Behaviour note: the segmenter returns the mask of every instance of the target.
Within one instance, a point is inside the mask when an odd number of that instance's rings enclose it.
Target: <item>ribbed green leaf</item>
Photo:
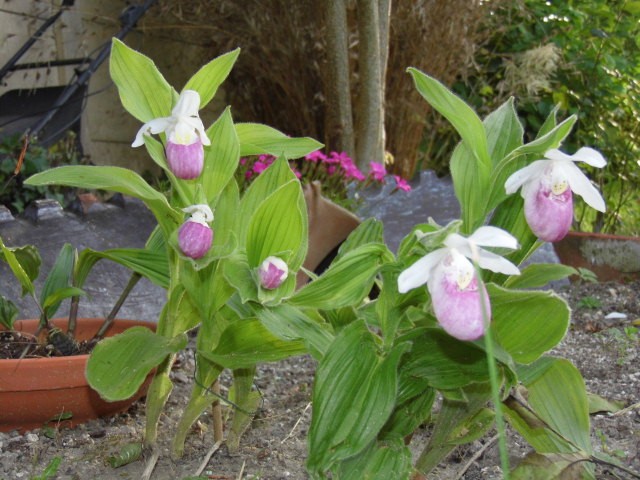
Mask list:
[[[286,252],[285,260],[292,272],[296,271],[301,265],[306,255],[308,236],[306,220],[306,209],[303,213],[299,207],[303,195],[299,182],[292,180],[278,189],[262,202],[252,216],[247,234],[246,247],[248,263],[250,267],[255,268],[270,255],[276,255]]]
[[[401,438],[397,438],[380,442],[373,442],[365,451],[353,458],[341,463],[339,468],[337,477],[341,480],[399,480],[408,479],[412,471],[411,460],[411,452]]]
[[[520,462],[515,470],[511,472],[510,477],[514,480],[547,480],[551,479],[572,480],[580,480],[584,479],[584,464],[590,460],[588,455],[578,452],[572,453],[564,453],[544,454],[532,453],[528,455]]]
[[[283,185],[291,181],[296,179],[295,175],[291,170],[288,163],[284,157],[280,157],[274,161],[271,165],[252,182],[242,198],[238,215],[238,229],[237,234],[241,246],[244,246],[250,221],[254,213],[265,199]]]
[[[151,59],[127,46],[115,37],[112,41],[112,47],[110,59],[110,76],[118,88],[118,92],[123,106],[133,116],[144,123],[156,118],[170,116],[173,98],[172,87],[168,84]]]
[[[204,168],[199,181],[203,186],[205,195],[208,203],[212,204],[232,178],[239,162],[239,143],[229,108],[227,108],[213,125],[206,131],[211,142],[211,146],[205,147]]]
[[[578,274],[578,271],[572,267],[560,264],[532,264],[521,270],[521,275],[516,276],[512,276],[505,282],[504,286],[512,289],[539,288],[545,286],[550,282],[564,279],[571,275]]]
[[[313,413],[309,434],[309,453],[307,465],[310,471],[320,474],[331,468],[335,463],[358,454],[374,439],[387,420],[393,410],[397,388],[397,366],[401,356],[405,352],[409,345],[405,343],[398,346],[385,358],[378,357],[375,339],[367,329],[363,321],[356,321],[343,329],[329,348],[317,368],[313,399]]]
[[[81,289],[74,287],[62,287],[64,288],[59,288],[53,291],[47,296],[42,299],[41,303],[43,308],[47,314],[47,318],[51,318],[55,313],[61,302],[62,301],[68,298],[76,296],[83,296],[87,294]]]
[[[34,294],[35,288],[30,277],[22,266],[13,250],[5,246],[1,238],[0,239],[0,248],[2,252],[4,260],[7,262],[14,275],[18,280],[22,288],[22,293],[23,297],[27,293]],[[29,257],[33,259],[36,257]],[[39,259],[39,254],[37,258]]]
[[[73,270],[74,271],[76,252],[72,245],[67,243],[63,245],[46,279],[40,294],[40,302],[44,309],[46,318],[52,318],[60,305],[60,301],[69,297],[63,296],[56,302],[52,302],[53,295],[59,290],[64,289],[71,286]],[[44,301],[49,298],[49,301]]]
[[[345,254],[341,259],[334,263],[317,279],[307,284],[289,299],[290,304],[297,306],[324,309],[334,309],[358,304],[370,291],[379,268],[384,262],[393,261],[393,256],[386,246],[382,244],[369,243],[361,246]]]
[[[33,282],[38,278],[39,273],[42,261],[39,251],[34,245],[25,245],[20,247],[7,247],[13,254],[13,255],[22,268],[28,279]],[[0,251],[0,260],[5,260],[3,251]],[[0,243],[2,240],[0,236]]]
[[[384,238],[383,225],[380,220],[373,218],[369,218],[362,222],[356,229],[352,231],[344,242],[340,246],[338,254],[334,260],[336,261],[348,252],[362,245],[369,243],[375,243],[384,244]]]
[[[151,370],[158,365],[170,354],[178,352],[186,346],[187,339],[185,335],[169,338],[159,335],[144,327],[132,327],[118,335],[104,339],[95,347],[88,361],[86,373],[89,384],[105,399],[109,401],[125,400],[135,394]]]
[[[473,383],[488,381],[489,376],[485,352],[478,348],[474,344],[457,340],[439,329],[432,328],[426,330],[425,334],[415,339],[413,343],[413,347],[403,364],[402,376],[417,379],[425,378],[429,385],[437,389],[449,390],[463,387]]]
[[[200,96],[200,109],[204,108],[216,94],[218,87],[222,84],[229,74],[239,55],[241,49],[238,48],[222,55],[212,60],[201,68],[192,76],[182,90],[194,90],[198,92]]]
[[[490,296],[493,320],[492,325],[495,335],[496,342],[510,354],[517,363],[531,363],[559,343],[566,333],[569,323],[570,310],[565,301],[552,292],[548,291],[526,291],[508,290],[488,283],[487,287]]]
[[[32,176],[26,180],[25,184],[34,186],[59,185],[91,189],[103,189],[121,193],[141,199],[154,214],[158,222],[165,230],[172,231],[181,221],[182,215],[172,209],[164,196],[149,185],[140,175],[126,168],[107,166],[64,166],[45,171]]]
[[[309,351],[317,358],[321,358],[326,352],[334,337],[328,324],[313,319],[307,315],[301,310],[288,305],[278,305],[280,306],[269,308],[256,308],[256,315],[269,331],[283,340],[293,340],[300,339],[304,341],[307,346]]]
[[[19,311],[15,304],[11,301],[4,297],[5,296],[0,295],[0,325],[4,326],[8,330],[13,330],[13,325],[18,316]]]
[[[201,355],[213,362],[230,369],[245,368],[253,367],[259,363],[276,361],[293,356],[306,353],[306,347],[302,341],[284,341],[275,336],[257,319],[244,319],[229,325],[222,333],[216,347],[211,351],[200,351]]]
[[[279,131],[271,127],[262,124],[252,123],[237,123],[236,128],[241,145],[240,155],[245,156],[265,154],[270,154],[277,157],[282,156],[287,159],[295,159],[306,155],[323,147],[324,145],[311,138],[307,137],[290,137]]]

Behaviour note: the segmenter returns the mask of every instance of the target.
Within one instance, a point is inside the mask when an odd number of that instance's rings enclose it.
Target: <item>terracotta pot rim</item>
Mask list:
[[[595,232],[569,231],[567,237],[595,238],[602,239],[606,239],[626,241],[640,241],[640,237],[634,236],[626,236],[614,234]],[[558,243],[563,241],[561,239],[557,242],[552,243]]]
[[[86,362],[91,354],[86,354],[75,355],[17,359],[0,359],[3,365],[8,366],[18,366],[19,364],[34,365],[38,363],[47,363],[53,367],[60,365],[68,365],[77,362]],[[112,326],[121,326],[127,328],[134,326],[148,326],[154,330],[157,325],[155,322],[144,320],[126,319],[116,318]],[[23,329],[15,328],[16,326],[32,324],[37,324],[38,319],[22,319],[14,321],[14,330],[18,332],[29,332],[28,328]],[[102,324],[105,318],[93,317],[79,317],[77,322]],[[60,318],[56,318],[49,320],[55,325],[66,325],[68,318],[64,317]],[[0,330],[5,330],[2,326]]]

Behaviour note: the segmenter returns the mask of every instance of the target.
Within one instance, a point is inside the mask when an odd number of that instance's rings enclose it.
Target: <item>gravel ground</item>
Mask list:
[[[589,391],[612,400],[620,400],[629,409],[619,414],[597,414],[592,417],[593,444],[598,449],[616,457],[636,471],[640,471],[640,336],[632,323],[640,318],[639,282],[624,284],[587,284],[564,287],[558,292],[569,301],[574,313],[570,332],[553,353],[572,360],[582,372]],[[244,435],[239,452],[230,454],[224,446],[214,454],[204,470],[204,475],[212,479],[305,479],[306,435],[310,417],[310,395],[315,364],[309,357],[300,357],[260,367],[256,384],[265,398],[250,431]],[[144,467],[141,461],[114,470],[106,464],[106,458],[115,453],[123,443],[140,441],[144,418],[143,405],[137,402],[128,413],[87,423],[72,430],[55,431],[47,436],[42,429],[20,435],[15,432],[0,433],[0,480],[31,479],[41,474],[54,458],[61,458],[57,474],[56,479],[137,479]],[[470,459],[479,452],[495,433],[490,433],[487,437],[460,448],[451,455],[430,478],[488,479],[501,477],[495,443],[470,463]],[[208,418],[204,417],[189,437],[185,457],[175,464],[166,455],[160,459],[153,478],[159,480],[180,479],[195,473],[213,443]],[[169,440],[181,407],[185,403],[191,386],[192,359],[187,353],[173,372],[176,387],[169,401],[167,413],[162,419],[161,448],[168,454]],[[516,433],[509,432],[509,446],[512,465],[529,451]],[[598,466],[597,478],[631,478]],[[627,318],[607,320],[606,315],[613,312],[623,313]],[[427,430],[413,440],[419,442]]]

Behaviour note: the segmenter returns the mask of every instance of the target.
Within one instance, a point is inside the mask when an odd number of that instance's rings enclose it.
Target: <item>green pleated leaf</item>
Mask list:
[[[261,203],[273,193],[285,184],[293,180],[297,180],[288,163],[284,157],[279,157],[263,172],[253,181],[246,191],[241,200],[238,216],[238,229],[237,234],[241,246],[244,246],[251,219],[254,213],[259,207]],[[306,206],[304,206],[306,212]]]
[[[7,247],[9,251],[11,251],[17,262],[19,263],[27,277],[31,282],[35,281],[38,277],[42,260],[38,249],[32,245],[26,245],[19,247]],[[0,260],[5,260],[3,251],[0,251]],[[2,241],[1,236],[0,238],[0,244]]]
[[[351,232],[345,241],[341,244],[337,255],[334,261],[336,261],[350,251],[355,249],[360,246],[370,243],[384,244],[384,236],[383,225],[380,220],[373,218],[369,218],[362,222],[356,229]]]
[[[46,313],[47,318],[51,318],[55,313],[63,300],[76,296],[83,296],[87,294],[83,290],[75,287],[63,287],[52,292],[47,296],[42,299],[41,304]]]
[[[551,291],[526,291],[508,290],[488,283],[487,287],[491,301],[492,315],[492,326],[497,343],[512,356],[515,361],[521,363],[531,363],[559,343],[566,333],[569,325],[570,310],[566,302]]]
[[[15,304],[11,301],[4,297],[5,296],[0,295],[0,325],[4,326],[8,330],[13,330],[13,325],[18,316],[19,311]]]
[[[44,309],[46,318],[52,318],[60,305],[60,301],[69,297],[62,295],[58,301],[51,301],[57,291],[70,287],[74,268],[76,253],[72,245],[67,243],[63,245],[46,279],[40,294],[40,302]]]
[[[411,461],[411,452],[401,439],[397,438],[380,442],[374,442],[364,451],[355,457],[341,463],[339,468],[337,477],[341,480],[387,480],[391,479],[398,480],[409,479],[412,470]]]
[[[497,109],[489,114],[483,121],[487,136],[488,150],[493,163],[495,165],[508,154],[523,144],[523,140],[524,130],[515,110],[514,99],[515,98],[511,97]]]
[[[121,193],[138,198],[143,201],[152,212],[163,229],[171,231],[181,222],[182,215],[172,209],[164,195],[154,189],[138,174],[126,168],[107,166],[64,166],[45,171],[32,176],[26,180],[25,184],[34,186],[57,185],[91,189],[102,189]]]
[[[276,255],[286,252],[285,262],[289,265],[290,271],[295,272],[300,267],[306,255],[308,231],[306,221],[306,210],[302,211],[299,207],[301,201],[304,201],[300,183],[292,180],[274,192],[260,204],[251,218],[247,235],[246,248],[249,267],[256,268],[270,255]]]
[[[2,252],[4,260],[5,260],[22,287],[22,293],[23,297],[27,293],[34,294],[35,288],[31,278],[19,260],[17,255],[14,253],[14,249],[7,248],[0,237],[0,248]],[[33,260],[37,257],[27,256],[26,258]],[[37,258],[39,261],[39,253]]]
[[[229,108],[227,108],[213,125],[206,131],[211,142],[210,146],[205,147],[204,168],[198,182],[202,183],[207,201],[211,205],[232,178],[239,162],[239,146],[238,139]]]
[[[212,60],[197,71],[189,80],[182,90],[194,90],[198,92],[200,96],[200,109],[204,108],[211,100],[215,95],[219,87],[228,76],[236,61],[240,52],[239,47]]]
[[[356,321],[343,329],[329,348],[317,369],[313,397],[313,413],[309,434],[309,452],[307,464],[309,471],[319,474],[331,468],[335,463],[358,454],[375,438],[393,411],[397,390],[397,368],[400,358],[409,346],[407,343],[399,345],[383,358],[378,356],[375,338],[368,330],[363,321]]]
[[[169,116],[171,112],[173,99],[172,87],[168,84],[151,59],[127,46],[115,37],[112,42],[110,61],[110,76],[118,88],[118,92],[123,106],[133,116],[144,123],[156,118]]]
[[[474,344],[457,340],[439,329],[430,328],[422,335],[414,340],[412,350],[408,354],[402,369],[402,376],[414,379],[426,379],[430,386],[437,389],[448,390],[464,387],[472,383],[488,381],[489,376],[485,352],[478,348]]]
[[[383,430],[381,438],[387,439],[394,438],[404,439],[408,435],[412,434],[413,432],[430,418],[435,398],[435,390],[428,388],[423,390],[416,396],[395,407],[394,411]],[[401,393],[399,393],[397,402],[399,402]],[[401,366],[401,372],[404,373],[404,369]],[[403,383],[401,378],[400,383]]]
[[[481,425],[485,425],[485,414],[479,413],[484,410],[485,406],[491,395],[490,383],[475,383],[463,389],[460,394],[453,398],[444,397],[441,409],[438,415],[427,447],[416,463],[416,468],[423,473],[429,472],[439,464],[441,460],[460,444],[463,443],[464,437],[463,433],[472,431],[478,427],[478,420],[482,421]]]
[[[621,410],[625,407],[625,402],[617,400],[610,400],[596,394],[591,393],[587,393],[587,396],[589,404],[589,413],[593,415],[597,413],[613,413],[617,412]]]
[[[264,326],[268,328],[270,332],[284,340],[293,340],[300,339],[304,341],[308,348],[316,358],[321,358],[326,352],[334,338],[330,328],[327,323],[321,323],[319,319],[314,319],[307,315],[301,310],[288,305],[278,305],[280,306],[269,308],[256,308],[256,314]]]
[[[560,264],[532,264],[521,270],[521,275],[516,276],[512,276],[505,282],[504,286],[512,289],[539,288],[545,286],[550,282],[564,279],[571,275],[576,275],[579,273],[575,268]]]
[[[287,159],[293,159],[302,157],[323,147],[324,145],[311,138],[307,137],[290,137],[279,131],[271,127],[262,124],[252,123],[237,123],[236,127],[241,146],[240,155],[245,156],[265,154],[270,154],[277,157],[281,156]]]
[[[297,306],[324,309],[334,309],[357,304],[370,293],[376,274],[382,264],[393,260],[393,256],[385,245],[370,243],[361,246],[345,254],[341,259],[334,263],[317,279],[307,284],[289,299],[290,304]]]
[[[178,352],[186,346],[187,338],[184,334],[173,338],[163,337],[144,327],[132,327],[120,334],[103,340],[95,347],[88,361],[86,373],[89,384],[105,399],[109,401],[123,400],[129,398],[136,393],[149,373],[169,355]]]
[[[257,319],[245,319],[233,323],[224,330],[216,347],[211,351],[201,351],[201,355],[213,362],[230,369],[247,368],[252,367],[260,363],[278,361],[289,357],[306,353],[306,347],[302,341],[285,341],[275,336]]]

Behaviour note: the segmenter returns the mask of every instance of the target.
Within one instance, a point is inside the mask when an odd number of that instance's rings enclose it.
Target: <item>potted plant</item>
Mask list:
[[[140,275],[135,273],[111,312],[105,319],[77,317],[79,298],[84,295],[82,287],[92,266],[103,257],[133,265],[135,255],[154,255],[150,250],[124,249],[100,252],[87,249],[79,253],[69,244],[63,245],[38,295],[34,283],[40,271],[41,259],[38,251],[34,246],[7,247],[0,238],[0,258],[7,263],[22,287],[22,293],[32,297],[40,312],[40,319],[17,320],[19,313],[15,303],[0,295],[0,402],[4,405],[0,415],[0,431],[18,430],[22,432],[50,424],[57,426],[73,426],[99,416],[111,415],[125,410],[145,393],[150,379],[128,400],[117,402],[106,402],[88,385],[85,375],[86,364],[92,347],[102,338],[114,335],[130,328],[155,329],[155,324],[143,321],[115,319],[119,308]],[[54,318],[63,300],[71,298],[70,315],[66,318]]]

